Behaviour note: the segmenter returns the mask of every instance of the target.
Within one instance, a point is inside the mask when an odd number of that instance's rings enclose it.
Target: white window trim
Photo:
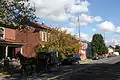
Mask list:
[[[47,32],[45,32],[45,40],[47,43]]]
[[[3,37],[1,38],[0,39],[4,40],[5,38],[5,28],[1,27],[0,28],[2,28],[4,30],[3,33]]]
[[[44,41],[44,34],[45,33],[41,32],[41,40]]]
[[[47,33],[43,31],[41,33],[41,40],[46,42],[47,40]]]

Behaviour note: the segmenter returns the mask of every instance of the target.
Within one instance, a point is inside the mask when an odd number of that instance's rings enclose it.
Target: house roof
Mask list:
[[[45,23],[40,24],[36,22],[31,22],[30,25],[31,26],[35,28],[39,28],[46,29],[52,29],[44,24]]]

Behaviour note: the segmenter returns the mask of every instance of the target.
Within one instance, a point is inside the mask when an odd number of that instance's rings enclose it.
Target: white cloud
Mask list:
[[[68,1],[70,0],[51,0],[53,1],[49,0],[29,0],[34,3],[36,8],[36,15],[41,18],[49,19],[55,21],[65,21],[67,19],[67,15],[65,14],[64,7],[66,4],[72,5],[74,0]]]
[[[81,14],[80,17],[80,21],[83,22],[91,23],[95,21],[99,22],[103,20],[102,19],[100,16],[93,17],[95,16],[90,16],[86,14]]]
[[[75,35],[74,34],[75,28],[73,28],[61,27],[62,32],[63,31],[67,31],[67,33]]]
[[[120,27],[116,27],[115,32],[115,33],[120,34]]]
[[[108,45],[113,45],[111,46],[120,45],[120,40],[114,39],[109,39],[105,40],[105,43]]]
[[[70,15],[69,17],[69,21],[73,23],[76,23],[78,18],[76,16]]]
[[[67,8],[67,10],[70,9],[70,11],[75,12],[84,12],[88,11],[88,9],[89,3],[86,1],[82,1],[82,2],[79,0],[81,4],[79,5],[73,5],[75,4],[75,0],[51,0],[53,1],[49,0],[30,0],[32,4],[33,3],[34,3],[36,8],[36,15],[41,18],[44,18],[49,19],[54,21],[58,21],[63,22],[61,21],[66,21],[68,16],[65,12],[65,6],[68,5]]]
[[[94,17],[95,16],[90,16],[86,14],[80,14],[79,19],[79,25],[82,26],[86,26],[91,23],[94,22],[98,22],[102,21],[102,18],[98,16]],[[69,21],[72,21],[70,22],[78,25],[78,17],[74,16],[70,16],[69,19]]]
[[[81,40],[85,40],[89,41],[90,40],[87,34],[83,33],[81,33],[80,36]]]
[[[62,32],[63,31],[67,31],[67,33],[69,33],[73,35],[76,35],[76,38],[80,39],[79,38],[79,34],[75,34],[74,30],[75,32],[75,28],[73,28],[61,27]],[[84,33],[80,33],[80,38],[81,40],[85,40],[90,41],[90,40],[87,34]]]
[[[83,26],[87,26],[89,24],[86,22],[80,22],[80,27]]]
[[[54,22],[60,21],[61,22],[67,20],[67,17],[65,13],[58,13],[56,16],[56,13],[54,14],[55,13],[51,14],[48,16],[46,17],[51,20],[52,18],[52,21],[56,21]]]
[[[85,6],[84,4],[82,5],[73,5],[71,8],[71,13],[79,13],[84,12],[88,12],[88,6]]]
[[[120,45],[120,40],[112,39],[113,44],[116,45]]]
[[[82,1],[83,0],[51,0],[53,1],[49,0],[30,0],[30,2],[34,4],[36,8],[36,15],[41,18],[47,19],[57,22],[64,22],[68,20],[68,19],[73,22],[69,24],[72,25],[70,24],[74,25],[78,23],[76,23],[77,21],[77,17],[73,15],[68,14],[65,12],[68,12],[72,14],[77,13],[88,12],[89,8],[88,10],[88,6],[91,4],[86,0]],[[89,16],[85,14],[81,14],[80,17],[80,26],[86,26],[90,23],[94,22],[95,21],[99,21],[103,20],[98,16],[97,17]]]
[[[106,32],[114,32],[115,30],[115,26],[112,22],[106,21],[103,22],[96,26],[98,26],[99,27],[101,31]]]
[[[78,5],[82,5],[89,6],[91,4],[87,2],[89,1],[84,0],[75,0],[75,4]]]
[[[65,5],[65,8],[66,12],[74,14],[75,13],[88,12],[89,1],[88,3],[88,1],[74,0],[74,3],[72,5],[68,5],[70,4]]]
[[[115,37],[119,37],[119,35],[117,34],[115,35],[113,36]]]
[[[82,22],[90,23],[94,21],[94,17],[86,15],[87,14],[81,14],[79,18],[79,21]]]
[[[99,22],[103,20],[100,16],[96,16],[95,18],[94,16],[95,21]]]
[[[88,12],[88,7],[90,4],[89,2],[85,0],[86,1],[76,0],[69,0],[71,1],[67,0],[52,0],[52,3],[51,0],[30,0],[30,2],[34,4],[36,8],[36,15],[41,18],[44,18],[49,19],[53,21],[59,21],[57,22],[61,21],[59,22],[66,21],[68,18],[68,14],[65,13],[65,9],[67,12],[74,13]],[[98,17],[96,17],[96,18],[98,22]]]
[[[84,33],[80,33],[80,40],[85,40],[90,41],[89,36],[88,38],[88,34]],[[76,36],[79,40],[79,34],[76,34]]]
[[[70,27],[76,27],[78,25],[75,23],[71,22],[70,25]]]
[[[106,39],[105,42],[107,46],[112,45],[113,47],[114,44],[112,40],[113,39]]]

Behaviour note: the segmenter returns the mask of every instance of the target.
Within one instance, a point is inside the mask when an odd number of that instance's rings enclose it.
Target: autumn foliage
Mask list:
[[[63,55],[71,54],[75,53],[79,53],[78,52],[80,48],[80,45],[79,40],[76,39],[76,37],[70,34],[67,34],[66,31],[62,31],[61,29],[58,28],[52,29],[48,31],[49,34],[48,38],[48,42],[44,44],[44,45],[43,49],[40,45],[37,51],[40,52],[46,51],[47,52],[57,52]]]

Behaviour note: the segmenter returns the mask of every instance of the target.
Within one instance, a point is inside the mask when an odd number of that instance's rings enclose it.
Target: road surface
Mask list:
[[[115,56],[117,57],[105,58],[100,60],[92,61],[86,64],[75,65],[71,65],[63,66],[62,67],[60,72],[56,71],[53,71],[48,73],[40,74],[36,74],[36,73],[29,76],[20,76],[20,75],[16,73],[7,78],[1,78],[0,80],[120,80],[120,56]]]
[[[120,59],[120,56],[116,56],[118,57],[113,57],[108,59],[106,58],[99,61],[97,61],[97,64],[93,64],[93,65],[80,70],[74,71],[73,69],[73,72],[59,77],[55,78],[55,80],[120,80],[120,61],[119,63]]]

